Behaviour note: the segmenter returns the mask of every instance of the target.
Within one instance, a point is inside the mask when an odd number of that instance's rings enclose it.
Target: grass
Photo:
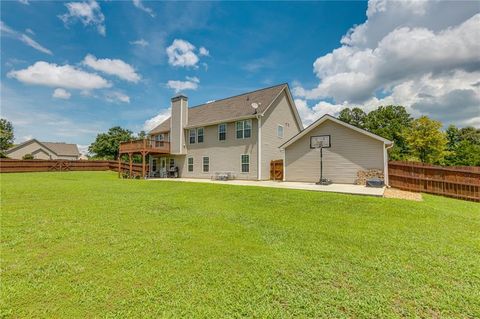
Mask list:
[[[26,173],[1,175],[1,316],[6,317],[107,317],[189,317],[202,318],[231,317],[286,318],[293,317],[337,318],[434,317],[480,317],[480,204],[426,195],[423,202],[277,189],[191,183],[120,180],[112,172],[71,172],[67,173]]]

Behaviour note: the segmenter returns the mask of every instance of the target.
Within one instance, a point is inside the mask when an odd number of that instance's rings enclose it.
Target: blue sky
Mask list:
[[[431,7],[407,6],[399,2],[381,6],[382,1],[360,2],[269,2],[241,3],[114,1],[40,2],[22,0],[2,2],[1,72],[2,116],[13,122],[18,143],[32,136],[45,141],[63,141],[86,145],[92,142],[96,134],[118,124],[137,132],[154,124],[167,116],[170,97],[180,90],[188,96],[191,105],[285,82],[289,83],[296,98],[296,103],[306,124],[324,113],[336,114],[344,106],[360,105],[367,110],[385,103],[404,103],[415,115],[424,114],[461,125],[477,125],[479,99],[478,84],[479,59],[476,44],[469,44],[468,36],[476,37],[474,29],[478,26],[479,8],[476,2],[437,4],[424,4]],[[400,55],[392,49],[404,37],[420,39],[412,51],[422,48],[422,41],[441,46],[459,36],[444,33],[452,28],[467,36],[464,42],[468,54],[448,53],[418,73],[418,56],[401,68],[394,61]],[[405,93],[427,80],[437,86],[420,91]],[[467,106],[459,110],[449,109],[454,94]],[[431,33],[414,38],[409,32],[420,32],[425,29]],[[443,13],[447,18],[428,16],[436,10]],[[391,59],[394,67],[384,68],[384,59]],[[393,40],[388,51],[381,46]],[[450,83],[452,76],[461,84]],[[398,12],[394,19],[389,17],[393,12]],[[378,71],[378,77],[369,76]]]

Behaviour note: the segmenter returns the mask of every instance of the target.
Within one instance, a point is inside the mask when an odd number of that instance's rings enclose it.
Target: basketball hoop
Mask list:
[[[329,148],[331,147],[330,140],[330,135],[321,135],[317,136],[311,136],[310,139],[310,147],[311,149],[322,148]]]
[[[323,148],[330,148],[331,146],[330,139],[330,135],[320,135],[318,136],[311,136],[310,139],[310,148],[313,149],[320,149],[320,178],[318,182],[315,184],[320,185],[328,185],[332,183],[329,179],[323,178]]]

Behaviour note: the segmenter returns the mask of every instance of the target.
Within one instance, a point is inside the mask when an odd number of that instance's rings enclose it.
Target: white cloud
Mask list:
[[[106,93],[105,97],[108,102],[115,102],[130,103],[130,97],[127,95],[121,92],[116,91],[112,91],[110,92],[106,92]]]
[[[114,75],[124,80],[136,83],[142,78],[137,74],[132,66],[119,59],[97,59],[94,55],[88,54],[84,59],[82,63],[98,71],[103,72],[107,74]]]
[[[149,45],[149,42],[148,42],[142,38],[143,39],[141,39],[134,41],[130,41],[129,43],[133,45],[142,46],[140,47],[145,47]]]
[[[144,122],[143,129],[147,132],[148,132],[160,124],[164,121],[171,116],[171,108],[169,108],[161,111],[160,113]]]
[[[209,56],[209,50],[208,50],[204,47],[200,47],[199,50],[199,55],[204,56]]]
[[[332,98],[335,105],[357,105],[394,100],[406,106],[412,113],[429,108],[432,117],[449,122],[465,122],[468,118],[455,117],[453,113],[461,114],[462,103],[468,103],[464,107],[470,109],[479,93],[480,88],[471,86],[480,69],[480,30],[480,15],[470,2],[463,6],[449,2],[419,1],[369,1],[368,19],[365,23],[355,27],[342,38],[342,46],[317,59],[314,64],[314,72],[320,81],[317,87],[308,90],[299,85],[292,90],[298,98],[317,100]],[[432,82],[437,83],[437,88],[428,94],[430,98],[427,104],[425,98]],[[452,75],[462,77],[453,82],[449,81]],[[467,90],[471,93],[460,94],[459,90]],[[446,109],[458,109],[455,113]],[[377,96],[384,97],[377,100]]]
[[[95,26],[100,35],[105,36],[106,34],[106,30],[104,22],[105,18],[98,3],[94,0],[91,0],[87,2],[71,2],[64,4],[67,8],[68,12],[62,15],[58,16],[64,23],[66,25],[72,22],[77,20],[81,21],[84,26]]]
[[[184,40],[179,39],[175,39],[173,42],[166,50],[168,57],[169,64],[173,66],[191,67],[195,67],[199,60],[199,59],[195,52],[195,46],[189,42]]]
[[[173,80],[169,80],[166,84],[168,88],[174,89],[175,93],[186,90],[196,90],[200,81],[197,77],[190,77],[186,76],[186,81]]]
[[[85,90],[97,89],[110,87],[112,85],[107,80],[94,73],[89,73],[67,64],[62,66],[51,64],[43,61],[39,61],[25,69],[10,71],[7,75],[8,77],[17,79],[19,81],[28,84],[41,85],[45,86],[65,88]]]
[[[136,7],[147,13],[152,17],[155,17],[155,15],[154,11],[150,8],[144,6],[141,0],[132,0],[133,3],[135,7]]]
[[[37,50],[44,53],[51,55],[53,54],[50,50],[44,47],[27,35],[23,33],[16,31],[9,27],[2,21],[0,21],[0,31],[4,34],[8,36],[12,37]],[[29,29],[26,31],[30,30],[32,32],[34,32]]]
[[[22,3],[21,4],[27,5],[31,4],[29,2],[29,0],[18,0],[18,2]]]
[[[89,145],[85,144],[77,144],[77,146],[79,150],[80,154],[85,155],[89,154],[88,147],[89,149]]]
[[[24,32],[31,34],[31,35],[35,35],[35,33],[32,29],[28,28],[24,30],[26,31]]]
[[[71,93],[66,90],[61,88],[56,88],[58,89],[55,89],[52,95],[53,98],[64,99],[69,99],[71,97]]]
[[[32,135],[26,135],[22,137],[22,140],[23,142],[28,141],[34,138]]]

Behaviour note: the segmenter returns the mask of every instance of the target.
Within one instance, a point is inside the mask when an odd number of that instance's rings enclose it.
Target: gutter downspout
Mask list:
[[[258,130],[257,135],[258,133],[257,144],[257,180],[259,180],[259,182],[262,178],[261,172],[262,174],[261,167],[261,141],[262,143],[261,134],[261,114],[258,114],[256,118],[257,118],[257,122]]]
[[[388,154],[387,150],[393,147],[394,145],[393,141],[392,144],[386,147],[384,147],[384,182],[387,187],[390,187],[389,183],[388,170]]]

